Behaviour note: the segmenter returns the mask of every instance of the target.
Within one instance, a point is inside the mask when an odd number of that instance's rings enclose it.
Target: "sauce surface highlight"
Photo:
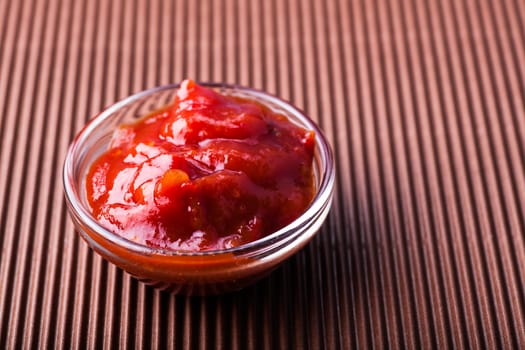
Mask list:
[[[108,148],[91,166],[86,178],[87,197],[93,214],[103,226],[127,239],[152,247],[188,251],[205,251],[231,248],[259,239],[285,226],[301,215],[310,203],[315,192],[312,166],[315,143],[315,134],[292,123],[284,116],[255,101],[237,97],[221,95],[215,91],[198,85],[189,79],[182,83],[172,104],[147,116],[133,124],[120,126],[115,132]]]

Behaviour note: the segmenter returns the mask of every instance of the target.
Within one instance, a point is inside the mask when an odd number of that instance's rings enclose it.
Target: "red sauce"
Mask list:
[[[314,190],[312,164],[315,141],[314,132],[303,129],[292,123],[284,116],[255,101],[220,94],[188,80],[183,82],[172,104],[143,118],[134,124],[121,126],[114,134],[108,149],[91,166],[86,179],[87,196],[94,215],[104,227],[126,238],[148,246],[175,250],[202,251],[229,248],[259,239],[285,226],[301,215],[313,198]]]

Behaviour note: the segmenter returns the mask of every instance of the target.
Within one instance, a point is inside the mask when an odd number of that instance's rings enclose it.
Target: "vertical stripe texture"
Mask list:
[[[0,0],[0,348],[153,348],[186,349],[222,348],[243,349],[365,349],[525,348],[525,1],[455,0],[436,1],[397,0],[197,0],[193,1],[97,0]],[[61,181],[61,168],[68,145],[87,120],[106,106],[140,90],[180,81],[184,78],[246,85],[278,95],[302,109],[321,126],[333,146],[337,164],[337,187],[332,211],[316,238],[304,249],[266,279],[240,292],[216,297],[177,297],[145,286],[94,254],[75,232],[66,211]]]

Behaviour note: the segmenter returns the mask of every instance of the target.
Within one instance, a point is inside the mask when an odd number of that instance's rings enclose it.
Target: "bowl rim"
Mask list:
[[[315,143],[321,162],[320,183],[312,200],[303,213],[289,224],[270,234],[257,240],[227,249],[219,249],[203,251],[189,251],[150,247],[127,239],[103,227],[83,204],[79,191],[74,184],[76,183],[74,173],[75,165],[73,157],[81,146],[98,126],[120,109],[133,102],[153,94],[168,90],[179,89],[181,84],[168,84],[144,90],[124,98],[107,107],[97,114],[76,134],[69,147],[65,157],[63,168],[63,182],[65,198],[69,207],[83,224],[87,226],[92,231],[120,247],[142,255],[172,256],[176,257],[189,256],[214,256],[226,254],[240,255],[248,252],[255,251],[292,236],[296,230],[305,224],[331,200],[335,179],[335,164],[332,150],[326,137],[318,125],[301,110],[283,99],[272,94],[256,89],[235,84],[196,82],[202,86],[215,89],[224,89],[228,91],[240,91],[253,97],[262,99],[261,103],[268,102],[282,110],[290,120],[290,115],[299,121],[300,125],[315,132]]]

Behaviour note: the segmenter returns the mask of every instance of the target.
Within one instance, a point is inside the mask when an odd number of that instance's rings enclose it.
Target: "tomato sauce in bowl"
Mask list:
[[[223,95],[188,80],[182,83],[172,104],[151,113],[135,123],[121,126],[115,131],[108,150],[93,163],[87,175],[86,187],[88,199],[94,215],[104,227],[132,241],[153,247],[187,251],[204,251],[232,248],[261,238],[285,226],[301,215],[313,198],[314,188],[312,165],[316,134],[291,122],[282,114],[275,112],[258,102],[244,98]]]
[[[225,84],[198,84],[186,80],[183,84],[158,87],[135,94],[110,106],[92,119],[76,136],[68,150],[64,164],[63,179],[66,202],[77,231],[95,252],[145,283],[179,294],[200,295],[224,293],[242,288],[265,276],[308,243],[319,230],[330,209],[334,190],[335,168],[330,145],[317,125],[300,111],[281,99],[253,89]]]

